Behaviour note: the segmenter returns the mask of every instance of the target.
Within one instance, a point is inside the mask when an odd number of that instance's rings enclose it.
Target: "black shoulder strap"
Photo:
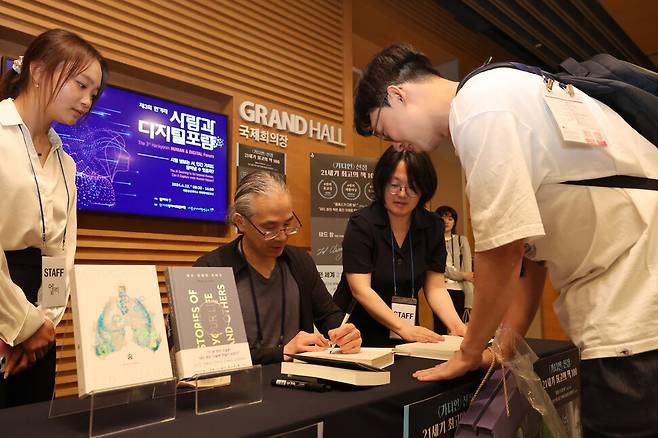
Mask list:
[[[545,72],[538,67],[534,66],[529,66],[521,63],[511,62],[498,62],[496,63],[486,63],[467,74],[460,82],[457,88],[457,93],[461,89],[466,82],[476,75],[483,72],[499,68],[510,68],[523,71],[541,76],[546,76],[553,77],[549,73]]]
[[[562,184],[604,187],[618,188],[637,189],[651,190],[658,191],[658,179],[654,179],[643,177],[620,175],[614,175],[616,176],[611,176],[593,179],[563,182]]]

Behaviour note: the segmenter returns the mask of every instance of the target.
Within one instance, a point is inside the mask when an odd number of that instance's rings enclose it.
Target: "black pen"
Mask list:
[[[278,379],[274,378],[271,382],[273,386],[283,387],[318,392],[325,392],[331,390],[331,385],[319,383],[315,383],[303,381],[294,380],[290,379]]]

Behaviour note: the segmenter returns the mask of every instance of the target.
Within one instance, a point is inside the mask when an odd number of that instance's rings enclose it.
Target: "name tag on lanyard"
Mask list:
[[[391,306],[393,312],[405,322],[413,327],[416,323],[417,299],[405,297],[393,296]],[[403,339],[398,334],[391,330],[390,333],[390,339]]]
[[[563,141],[578,146],[589,146],[606,147],[608,143],[603,128],[589,107],[582,98],[575,95],[572,85],[563,86],[549,79],[545,84],[543,95],[544,100],[559,129]]]
[[[41,286],[39,294],[40,298],[40,305],[45,308],[62,307],[66,306],[67,302],[66,287],[66,280],[65,257],[58,257],[42,256],[42,277]]]

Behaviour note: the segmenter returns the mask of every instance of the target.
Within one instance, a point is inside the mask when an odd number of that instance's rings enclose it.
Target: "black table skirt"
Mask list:
[[[270,386],[271,378],[279,376],[280,364],[263,366],[263,403],[231,409],[195,417],[192,394],[179,395],[177,406],[177,417],[174,421],[121,434],[120,437],[170,437],[215,436],[219,437],[266,436],[294,430],[323,420],[324,437],[372,436],[383,437],[402,437],[403,419],[403,406],[462,386],[470,382],[479,382],[482,373],[474,372],[455,380],[440,382],[419,382],[410,375],[415,371],[435,365],[437,361],[406,357],[396,357],[395,364],[391,366],[391,384],[377,387],[359,388],[342,387],[326,393],[317,393]],[[1,436],[16,437],[46,436],[50,438],[87,436],[88,416],[82,415],[48,420],[49,403],[44,402],[0,411]],[[535,341],[530,344],[540,357],[571,347],[567,342]]]

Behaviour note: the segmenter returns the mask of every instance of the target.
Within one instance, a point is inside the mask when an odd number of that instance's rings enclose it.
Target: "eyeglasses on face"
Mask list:
[[[400,195],[403,189],[409,197],[416,197],[419,195],[418,192],[410,187],[395,183],[389,183],[388,186],[388,190],[391,195]]]
[[[297,222],[297,225],[292,225],[286,226],[276,231],[263,231],[258,228],[247,216],[243,216],[249,223],[254,229],[260,233],[264,240],[269,241],[274,239],[278,237],[282,231],[286,236],[290,236],[296,234],[301,230],[302,224],[300,220],[294,212],[292,212],[294,218]]]
[[[384,105],[388,103],[388,93],[386,92],[383,96],[378,107],[377,115],[376,116],[374,125],[372,127],[372,135],[378,138],[383,141],[388,142],[393,142],[393,140],[388,136],[382,133],[377,131],[377,127],[379,122],[382,110]]]

